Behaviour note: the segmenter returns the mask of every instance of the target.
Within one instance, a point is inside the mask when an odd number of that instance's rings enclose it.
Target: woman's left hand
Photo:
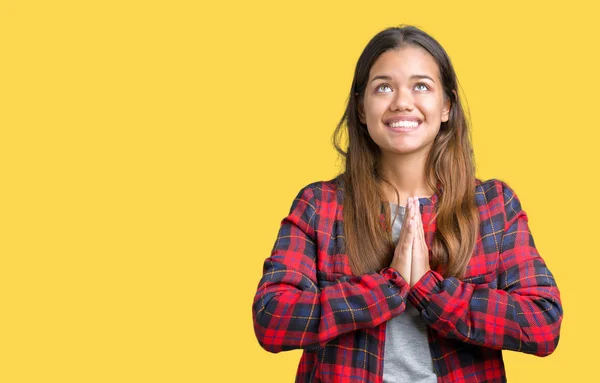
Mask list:
[[[429,253],[427,245],[425,241],[424,228],[423,230],[422,217],[420,212],[419,199],[414,197],[413,203],[415,204],[414,208],[415,212],[415,233],[413,237],[412,259],[411,266],[411,274],[410,281],[411,287],[418,282],[425,273],[430,270],[429,261]]]

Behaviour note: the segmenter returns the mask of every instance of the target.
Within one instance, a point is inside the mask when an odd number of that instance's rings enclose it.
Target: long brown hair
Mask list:
[[[389,205],[384,200],[382,182],[394,186],[382,176],[380,165],[381,152],[368,133],[366,125],[361,123],[358,116],[359,104],[363,99],[370,69],[380,55],[388,50],[409,46],[425,49],[437,63],[445,97],[451,104],[448,122],[442,122],[426,161],[426,181],[438,196],[436,215],[436,229],[432,249],[432,270],[441,265],[445,277],[452,276],[462,278],[474,249],[478,233],[479,217],[475,201],[475,167],[468,123],[459,97],[457,77],[448,55],[438,42],[425,32],[413,26],[401,26],[385,29],[374,36],[367,45],[358,60],[346,109],[334,132],[333,141],[335,148],[345,160],[345,170],[341,177],[344,187],[343,215],[344,219],[345,251],[348,255],[351,269],[355,275],[379,271],[391,263],[395,246],[392,240],[390,226],[382,225],[379,218],[383,208],[387,223],[391,221]],[[342,149],[343,133],[347,134],[347,150]]]

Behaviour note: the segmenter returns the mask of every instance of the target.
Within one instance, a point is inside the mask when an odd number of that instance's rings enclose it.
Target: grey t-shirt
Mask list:
[[[433,369],[433,363],[427,338],[426,325],[418,311],[411,303],[407,301],[405,311],[387,322],[384,357],[383,383],[437,383],[437,378]],[[398,242],[405,211],[405,207],[390,202],[392,220],[397,210],[398,215],[392,225],[392,236],[394,243]]]

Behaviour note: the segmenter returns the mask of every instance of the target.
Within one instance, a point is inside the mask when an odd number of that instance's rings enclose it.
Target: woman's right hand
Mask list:
[[[404,218],[399,238],[390,267],[399,272],[406,282],[410,284],[413,239],[415,231],[415,207],[414,198],[409,197],[406,206]]]

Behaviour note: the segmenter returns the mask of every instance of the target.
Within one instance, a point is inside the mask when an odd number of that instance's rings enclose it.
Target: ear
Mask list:
[[[357,107],[359,119],[361,123],[366,125],[366,119],[362,102],[363,101],[359,100],[357,102]],[[358,97],[360,95],[357,93],[354,95]]]
[[[443,122],[447,122],[449,120],[449,116],[451,109],[452,105],[450,100],[445,97],[444,98],[444,105],[442,111],[441,121]],[[453,91],[454,96],[456,99],[456,93],[457,92]]]

